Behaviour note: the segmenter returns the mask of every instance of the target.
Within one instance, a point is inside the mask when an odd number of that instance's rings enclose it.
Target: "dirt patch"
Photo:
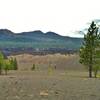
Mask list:
[[[0,76],[0,100],[99,100],[100,98],[100,79],[90,79],[87,77],[88,73],[87,72],[71,71],[65,72],[67,71],[55,71],[51,74],[48,73],[48,71],[33,71],[35,72],[29,71],[13,71],[15,72],[10,71],[8,76]]]

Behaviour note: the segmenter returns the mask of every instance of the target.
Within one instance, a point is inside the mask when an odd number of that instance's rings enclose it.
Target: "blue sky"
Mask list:
[[[95,19],[99,19],[100,17],[100,0],[0,0],[0,28],[6,29],[5,28],[12,30],[12,31],[18,33],[16,32],[29,31],[40,30],[44,32],[51,31],[55,32],[61,35],[68,36],[81,37],[82,35],[77,34],[77,32],[89,27],[89,24],[86,23],[90,22]]]

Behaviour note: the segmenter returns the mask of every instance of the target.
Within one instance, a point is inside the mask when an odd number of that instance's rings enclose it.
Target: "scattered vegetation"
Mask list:
[[[0,73],[1,75],[3,70],[4,70],[6,75],[7,75],[8,70],[17,70],[18,68],[17,61],[15,57],[14,59],[12,58],[8,59],[4,58],[4,56],[2,52],[0,52]]]

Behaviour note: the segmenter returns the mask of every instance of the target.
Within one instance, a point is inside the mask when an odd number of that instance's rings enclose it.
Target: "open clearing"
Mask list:
[[[9,72],[8,76],[0,76],[0,100],[100,100],[100,80],[99,78],[95,79],[95,78],[90,79],[86,76],[88,76],[88,73],[87,72],[69,71],[54,71],[50,72],[46,71],[18,71],[16,72],[12,71],[14,72]]]
[[[60,54],[55,55],[37,56],[29,55],[25,54],[23,55],[19,55],[15,56],[18,62],[18,71],[9,71],[7,76],[3,75],[0,76],[0,100],[100,100],[100,80],[98,77],[97,79],[93,78],[92,79],[88,78],[88,73],[84,68],[80,63],[79,65],[79,57],[76,55],[58,55]],[[32,64],[35,64],[36,66],[36,70],[34,71],[31,70],[32,66]],[[54,69],[54,67],[56,64],[56,69]]]

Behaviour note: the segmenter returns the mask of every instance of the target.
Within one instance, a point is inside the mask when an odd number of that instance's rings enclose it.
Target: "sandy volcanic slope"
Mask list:
[[[75,55],[64,55],[58,54],[52,55],[38,56],[38,55],[36,56],[27,54],[23,54],[21,55],[17,55],[12,57],[16,57],[18,62],[19,70],[30,70],[33,64],[34,64],[37,66],[35,67],[41,70],[45,70],[49,68],[50,67],[54,68],[55,65],[57,69],[64,70],[72,70],[70,69],[75,70],[82,70],[85,68],[79,63],[79,59],[78,55],[74,54]]]
[[[88,73],[87,72],[71,71],[53,71],[52,73],[48,73],[48,71],[34,71],[36,72],[28,71],[18,71],[16,72],[12,71],[14,72],[9,72],[9,75],[7,76],[0,76],[0,100],[100,100],[100,79],[91,79],[87,78]]]

